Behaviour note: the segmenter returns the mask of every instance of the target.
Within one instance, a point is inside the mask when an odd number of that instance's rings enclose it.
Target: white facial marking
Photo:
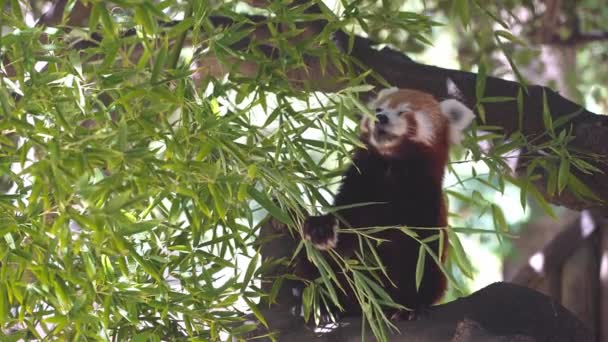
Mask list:
[[[379,101],[382,100],[387,99],[385,98],[394,93],[400,90],[396,87],[389,87],[391,88],[386,88],[381,90],[377,95],[377,97],[368,104],[369,107],[373,109],[379,107]]]
[[[382,154],[384,149],[386,152],[399,143],[399,138],[407,134],[408,127],[407,122],[402,113],[410,111],[410,106],[406,103],[401,103],[395,107],[391,107],[389,104],[390,101],[385,99],[379,99],[373,102],[377,105],[371,109],[375,111],[376,115],[383,115],[388,119],[387,123],[380,124],[378,120],[370,120],[368,124],[370,135],[370,144],[377,148]]]
[[[411,111],[411,107],[409,103],[400,103],[395,109],[396,112],[407,112]]]
[[[425,112],[419,111],[414,113],[414,117],[417,124],[417,128],[416,135],[411,139],[432,147],[435,137],[435,128],[433,123]]]

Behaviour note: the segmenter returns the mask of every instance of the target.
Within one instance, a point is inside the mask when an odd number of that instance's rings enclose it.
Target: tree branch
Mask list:
[[[573,174],[589,187],[601,201],[589,201],[581,199],[566,191],[558,195],[550,195],[547,191],[543,191],[545,196],[550,202],[576,210],[589,209],[607,209],[608,193],[608,116],[598,115],[563,97],[549,88],[535,85],[523,87],[519,83],[487,76],[483,98],[497,97],[512,98],[512,101],[483,103],[487,125],[501,127],[507,135],[519,130],[528,137],[536,137],[546,133],[543,117],[543,98],[546,97],[549,111],[554,121],[570,114],[575,116],[566,127],[571,127],[575,138],[569,145],[572,149],[586,154],[602,172],[590,175],[573,170]],[[347,51],[351,37],[341,31],[336,31],[334,43],[362,65],[360,73],[371,69],[376,77],[370,76],[367,81],[371,84],[380,85],[378,76],[394,86],[421,90],[432,94],[439,98],[444,98],[448,96],[445,84],[447,78],[452,79],[461,90],[464,102],[478,113],[478,122],[482,124],[477,104],[482,102],[476,95],[477,74],[416,63],[403,53],[387,47],[377,51],[374,41],[358,36],[352,37],[352,49]],[[318,58],[308,57],[306,68],[293,69],[287,73],[295,88],[307,87],[313,90],[330,92],[340,90],[347,82],[346,75],[341,74],[335,66],[330,63],[323,70]],[[245,61],[239,66],[237,59],[229,61],[230,67],[223,65],[212,56],[206,56],[200,62],[201,66],[207,66],[210,73],[219,76],[228,72],[240,73],[245,76],[254,77],[258,71],[256,62]],[[522,123],[520,127],[518,103],[516,99],[521,90],[523,95]],[[540,182],[540,190],[544,190],[543,185],[547,182]],[[311,31],[318,31],[322,28],[310,28]]]
[[[517,101],[483,103],[487,119],[484,124],[501,127],[507,135],[520,129],[523,134],[529,137],[541,136],[545,131],[542,115],[543,111],[543,96],[546,96],[549,109],[553,120],[576,113],[569,125],[575,137],[569,147],[588,155],[602,172],[590,175],[573,170],[574,174],[599,197],[600,201],[588,201],[577,198],[566,190],[558,195],[552,195],[543,190],[545,196],[550,202],[577,210],[592,209],[607,210],[608,192],[608,116],[597,115],[570,101],[548,88],[534,85],[526,87],[523,93],[523,107],[521,128]],[[441,99],[448,96],[445,84],[447,78],[451,78],[462,91],[463,101],[479,113],[477,105],[483,99],[478,99],[475,92],[477,75],[469,72],[441,68],[414,62],[407,55],[390,48],[376,49],[374,42],[359,36],[351,37],[341,31],[334,31],[334,42],[317,48],[322,49],[338,48],[360,63],[356,67],[360,73],[370,70],[374,73],[366,80],[371,84],[380,85],[382,79],[395,86],[421,90],[432,94]],[[349,75],[342,73],[338,67],[330,61],[324,64],[318,56],[304,56],[304,64],[290,69],[284,72],[292,87],[327,92],[338,91],[348,83]],[[214,55],[205,55],[197,61],[199,69],[193,76],[196,80],[210,76],[221,76],[227,73],[236,73],[249,77],[255,77],[259,70],[258,62],[227,56],[222,63]],[[217,26],[229,26],[238,24],[241,29],[253,31],[244,40],[236,43],[232,48],[244,50],[252,40],[270,56],[276,56],[278,50],[271,44],[272,38],[263,16],[249,16],[249,23],[235,23],[231,18],[211,17],[210,21]],[[522,87],[519,83],[487,76],[484,97],[516,98]],[[325,21],[318,19],[305,23],[297,23],[300,33],[290,38],[294,44],[314,37],[325,29]],[[90,10],[78,1],[69,16],[74,25],[83,25]],[[49,12],[44,15],[40,22],[51,24],[58,23],[65,1],[59,0]],[[318,5],[299,0],[289,6],[302,6],[307,13],[321,12]],[[96,44],[92,42],[79,44],[77,48],[84,49]],[[266,1],[250,0],[251,5],[262,6]],[[5,62],[8,77],[13,73],[9,63]],[[134,49],[132,58],[137,58],[138,49]],[[542,192],[546,181],[538,184]],[[285,32],[289,27],[278,27]]]
[[[545,275],[555,272],[561,268],[569,257],[579,248],[581,244],[589,238],[603,222],[601,215],[587,211],[584,211],[561,232],[556,236],[541,250],[533,255],[537,262],[534,262],[531,257],[529,262],[524,265],[509,281],[519,284],[526,284],[532,287],[536,288],[534,285],[539,283]]]
[[[574,2],[567,2],[565,3],[560,0],[545,0],[545,12],[540,16],[540,24],[537,31],[532,34],[532,38],[536,43],[540,44],[564,46],[572,46],[595,42],[608,40],[608,32],[600,31],[582,32],[580,19],[575,7]],[[564,29],[572,32],[565,38],[559,33]]]
[[[576,31],[566,38],[562,38],[561,36],[556,34],[549,37],[543,41],[543,44],[557,45],[562,46],[569,46],[578,45],[596,42],[603,42],[608,40],[608,32],[606,31],[580,32]]]
[[[590,333],[580,320],[558,303],[545,295],[528,288],[508,283],[495,283],[471,295],[446,304],[435,306],[428,309],[420,319],[413,321],[403,321],[394,323],[399,331],[391,334],[389,340],[397,342],[402,341],[424,341],[429,342],[450,341],[454,342],[477,341],[550,341],[554,342],[567,341],[593,341]],[[283,306],[262,310],[271,330],[279,332],[279,340],[295,342],[304,341],[331,341],[335,342],[361,340],[361,317],[353,317],[342,319],[335,325],[322,328],[316,334],[311,326],[305,324],[301,317],[295,316]],[[252,337],[267,333],[266,329],[261,329],[250,335]],[[373,340],[373,336],[368,327],[366,337]]]

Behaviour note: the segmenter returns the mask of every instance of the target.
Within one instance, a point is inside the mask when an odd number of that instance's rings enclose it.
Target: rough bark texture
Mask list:
[[[520,268],[516,274],[507,279],[520,285],[530,287],[549,295],[577,316],[590,331],[596,341],[605,341],[606,312],[605,289],[608,276],[608,255],[605,250],[606,238],[606,219],[601,215],[594,215],[588,212],[584,212],[568,224],[550,241],[546,243],[545,247],[527,255],[522,262],[524,266]]]
[[[469,296],[444,305],[435,306],[428,310],[423,317],[415,321],[404,321],[395,323],[399,331],[391,334],[390,341],[424,341],[428,342],[451,341],[545,341],[549,342],[572,341],[593,341],[592,336],[580,321],[571,313],[548,297],[528,288],[506,283],[495,283]],[[297,342],[302,341],[361,341],[361,318],[357,317],[340,320],[338,328],[325,334],[316,334],[311,327],[304,324],[299,317],[294,316],[289,310],[273,308],[264,313],[270,328],[280,332],[277,336],[279,341]],[[374,340],[369,330],[366,339]]]
[[[598,286],[597,271],[598,267],[597,250],[593,239],[587,239],[567,261],[563,266],[562,275],[562,288],[561,303],[566,307],[582,321],[587,323],[586,326],[590,331],[595,341],[597,335],[598,301]]]

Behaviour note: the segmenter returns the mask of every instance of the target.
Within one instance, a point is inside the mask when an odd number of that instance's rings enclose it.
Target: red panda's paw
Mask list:
[[[328,215],[322,216],[312,216],[307,218],[303,226],[303,233],[304,239],[311,241],[316,248],[322,250],[326,250],[334,248],[337,246],[338,238],[337,229],[338,231],[338,223],[335,217]]]

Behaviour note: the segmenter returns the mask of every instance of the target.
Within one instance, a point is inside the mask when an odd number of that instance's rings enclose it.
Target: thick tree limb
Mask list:
[[[426,311],[419,320],[396,322],[400,333],[393,334],[389,341],[423,341],[427,342],[442,341],[462,342],[485,341],[549,341],[553,342],[568,341],[593,341],[590,332],[578,318],[549,297],[529,288],[507,283],[495,283],[469,296],[446,304],[435,306]],[[314,328],[305,324],[300,316],[295,314],[300,312],[301,298],[293,295],[292,288],[296,286],[295,281],[285,279],[274,305],[262,302],[260,305],[266,308],[263,312],[271,330],[278,333],[279,341],[297,342],[302,341],[329,341],[336,342],[361,340],[361,317],[346,318],[339,321],[339,326],[333,331],[323,334],[315,333]],[[261,256],[265,262],[284,259],[289,260],[298,243],[290,234],[287,226],[271,218],[267,223],[262,226],[258,242],[261,246]],[[269,293],[272,286],[271,278],[289,273],[288,267],[278,267],[264,271],[262,289]],[[268,333],[263,328],[254,335]],[[547,258],[552,256],[558,251],[551,251]],[[372,333],[368,331],[368,338],[373,340]],[[580,225],[576,225],[577,231],[580,236]]]
[[[390,341],[424,341],[428,342],[451,341],[455,342],[474,341],[547,341],[555,342],[566,341],[593,341],[590,333],[580,320],[567,310],[547,296],[528,288],[506,283],[495,283],[467,297],[442,305],[431,307],[419,320],[395,322],[399,331],[391,334]],[[272,308],[264,313],[271,329],[279,331],[279,341],[297,342],[302,341],[359,341],[361,337],[361,317],[343,318],[331,332],[323,333],[316,333],[298,317],[284,307]],[[372,332],[367,329],[368,338],[373,340]]]
[[[548,109],[554,121],[565,116],[574,116],[564,127],[571,128],[575,138],[570,143],[570,148],[588,156],[588,160],[595,164],[603,172],[590,175],[573,170],[573,173],[599,197],[601,201],[586,201],[576,197],[566,190],[559,195],[550,195],[544,190],[545,196],[550,202],[576,210],[589,209],[605,210],[608,199],[608,116],[598,115],[563,97],[549,88],[533,85],[523,87],[519,83],[488,76],[485,81],[485,91],[482,98],[477,98],[476,92],[477,74],[469,72],[448,69],[417,63],[402,53],[388,47],[378,50],[372,41],[358,36],[354,37],[352,49],[348,50],[350,36],[338,30],[335,34],[335,44],[360,63],[360,73],[371,70],[390,84],[396,87],[418,89],[432,94],[439,98],[444,98],[448,96],[445,84],[447,78],[452,79],[462,92],[463,100],[479,114],[479,102],[483,104],[487,125],[501,127],[507,135],[519,130],[528,137],[538,137],[547,133],[543,120],[543,98],[546,97]],[[304,87],[320,91],[339,91],[347,81],[334,65],[330,65],[323,70],[317,58],[310,57],[305,68],[294,69],[287,74],[293,86],[299,88]],[[235,67],[237,61],[230,61],[230,67],[223,66],[212,56],[207,56],[200,66],[208,66],[212,74],[218,75],[228,72],[236,72],[253,78],[258,71],[255,62],[246,61],[241,68]],[[514,100],[500,102],[483,102],[482,99],[493,97],[510,98]],[[517,98],[521,91],[523,105],[521,127]],[[368,77],[368,83],[380,85],[377,77]],[[310,28],[310,31],[319,31],[319,28]],[[544,182],[539,182],[542,191]],[[481,115],[477,119],[481,123]]]

